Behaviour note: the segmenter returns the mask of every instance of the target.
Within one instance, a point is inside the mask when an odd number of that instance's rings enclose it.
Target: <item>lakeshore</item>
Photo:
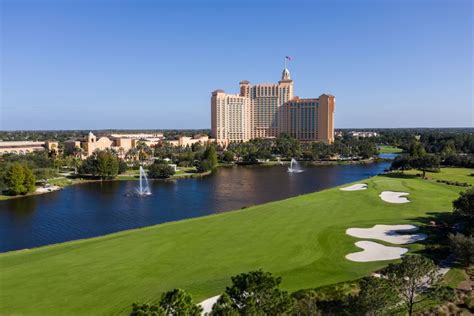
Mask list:
[[[219,168],[211,175],[186,179],[149,181],[149,190],[153,194],[143,197],[137,196],[138,181],[93,181],[65,187],[59,191],[41,195],[29,196],[0,203],[0,241],[0,252],[34,247],[71,240],[98,236],[123,230],[229,211],[322,190],[379,174],[388,167],[388,162],[369,164],[322,166],[306,166],[304,172],[297,174],[289,173],[286,165],[264,166],[259,165]]]
[[[0,254],[0,283],[10,290],[0,293],[0,313],[47,314],[52,310],[64,314],[124,314],[129,312],[130,304],[135,301],[153,302],[165,291],[178,287],[190,292],[197,302],[221,293],[229,281],[229,277],[241,272],[261,268],[283,277],[283,287],[290,291],[327,285],[359,278],[383,267],[391,261],[352,262],[344,258],[347,254],[361,250],[354,244],[357,240],[344,232],[351,227],[370,227],[380,224],[394,225],[415,224],[424,232],[426,223],[451,210],[451,203],[464,188],[408,175],[388,175],[369,178],[362,181],[369,186],[366,190],[343,192],[339,187],[251,207],[241,210],[121,232],[100,237],[75,241],[28,250]],[[438,177],[454,178],[474,184],[471,169],[443,168]],[[411,203],[393,204],[381,201],[378,195],[383,191],[409,192]],[[422,242],[406,245],[410,252],[423,250]]]
[[[8,195],[0,194],[0,201],[14,199],[22,198],[35,195],[51,193],[66,187],[79,184],[94,182],[119,181],[124,181],[139,180],[139,170],[130,170],[125,173],[117,175],[114,179],[97,179],[85,178],[73,175],[59,177],[52,179],[47,179],[47,185],[58,187],[54,190],[38,190],[45,187],[38,186],[36,191],[34,192],[22,195]],[[363,164],[385,161],[390,161],[390,159],[379,158],[375,159],[350,160],[338,160],[304,161],[305,164],[313,166],[325,166]],[[149,181],[165,181],[183,179],[199,178],[211,175],[213,171],[197,172],[194,167],[190,167],[186,168],[181,168],[174,174],[171,177],[163,179],[149,179]],[[269,161],[247,164],[229,163],[231,164],[219,164],[216,168],[225,168],[237,166],[256,166],[269,167],[285,165],[289,165],[290,161],[285,160],[281,161],[275,161],[269,160]]]

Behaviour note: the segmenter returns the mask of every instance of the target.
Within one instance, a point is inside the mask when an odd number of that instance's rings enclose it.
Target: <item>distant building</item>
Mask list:
[[[356,138],[364,138],[377,137],[378,135],[378,133],[377,132],[367,131],[352,131],[347,134],[350,136]]]
[[[0,141],[0,155],[8,153],[19,154],[25,154],[30,153],[36,151],[41,151],[45,150],[52,151],[58,151],[58,142],[54,141]]]
[[[203,145],[206,145],[214,141],[214,140],[210,138],[206,135],[202,135],[198,134],[199,135],[194,135],[193,137],[181,136],[176,140],[169,140],[165,141],[167,142],[173,146],[180,146],[182,147],[191,146],[194,144],[199,143]]]
[[[66,153],[73,153],[76,148],[82,148],[82,157],[88,157],[92,155],[94,151],[99,150],[112,149],[116,151],[119,157],[123,158],[130,149],[135,147],[138,140],[133,138],[127,137],[105,136],[98,138],[90,131],[87,138],[83,140],[72,140],[64,142],[64,149]]]
[[[211,121],[212,135],[218,143],[225,144],[235,141],[247,141],[254,138],[267,138],[276,137],[282,133],[287,133],[301,140],[310,141],[320,141],[331,144],[334,140],[334,124],[335,96],[324,94],[318,98],[302,99],[294,96],[294,84],[289,71],[286,67],[282,74],[282,79],[277,83],[269,83],[252,85],[247,81],[240,81],[240,94],[228,94],[221,90],[213,91],[211,99]]]

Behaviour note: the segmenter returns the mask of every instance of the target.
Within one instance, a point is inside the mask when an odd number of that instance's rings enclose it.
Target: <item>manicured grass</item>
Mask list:
[[[466,280],[467,276],[463,268],[453,268],[448,271],[448,273],[444,276],[443,280],[443,284],[444,284],[451,287],[452,288],[457,288],[457,287],[461,282]]]
[[[403,149],[397,147],[385,145],[380,145],[382,146],[378,146],[379,153],[384,154],[398,153],[402,153],[403,151]]]
[[[473,184],[474,182],[474,176],[470,175],[474,173],[474,169],[460,168],[441,168],[439,172],[427,172],[426,175],[427,178],[434,181],[439,180],[454,181]],[[421,174],[421,171],[415,170],[409,170],[404,173],[410,175]]]
[[[344,192],[336,188],[227,213],[154,226],[95,238],[0,255],[0,314],[113,314],[130,312],[130,304],[136,301],[155,301],[163,291],[178,287],[189,291],[197,301],[219,294],[230,282],[230,276],[243,272],[261,268],[283,277],[283,287],[290,291],[327,285],[359,278],[384,266],[388,262],[357,263],[346,260],[344,256],[351,252],[360,251],[353,243],[359,239],[345,235],[345,230],[350,227],[367,227],[377,224],[420,223],[430,214],[449,211],[452,202],[463,188],[415,178],[400,178],[379,176],[362,181],[369,184],[369,190]],[[409,192],[410,204],[392,204],[381,201],[378,195],[384,190]],[[422,245],[410,245],[411,251],[421,249]]]
[[[81,183],[87,181],[82,179],[77,178],[73,178],[59,177],[61,178],[48,179],[48,184],[64,187],[65,186]]]

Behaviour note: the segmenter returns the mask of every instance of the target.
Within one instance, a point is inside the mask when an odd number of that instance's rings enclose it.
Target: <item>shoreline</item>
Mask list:
[[[258,207],[266,204],[279,202],[317,193],[318,193],[334,189],[352,183],[350,182],[330,187],[320,190],[313,191],[308,193],[293,196],[286,198],[273,200],[259,204],[254,204],[234,209],[219,213],[205,215],[203,216],[191,217],[154,224],[121,230],[101,235],[64,241],[50,244],[43,245],[31,248],[27,248],[5,251],[0,251],[0,255],[13,252],[24,251],[28,251],[30,250],[68,243],[84,240],[100,238],[105,238],[108,236],[133,231],[150,228],[162,225],[166,225],[179,222],[197,220],[208,217],[218,216],[224,214],[245,211],[249,208]],[[74,185],[89,182],[97,182],[102,181],[106,182],[123,181],[134,181],[130,180],[108,179],[110,180],[85,180],[70,185]],[[203,177],[212,174],[212,170],[207,172],[195,175],[194,177]],[[149,179],[149,181],[167,181],[174,180],[176,179]],[[358,181],[365,181],[380,175],[376,174],[360,180]],[[225,165],[219,167],[240,167],[236,165]],[[277,166],[275,165],[269,165],[266,167]]]
[[[64,185],[52,184],[53,186],[57,186],[60,188],[58,189],[50,191],[28,193],[24,195],[19,195],[13,196],[0,194],[0,202],[15,199],[51,193],[59,191],[67,187],[85,183],[98,182],[125,181],[138,181],[138,178],[132,175],[117,175],[117,177],[113,179],[98,179],[76,178],[68,178],[64,177],[64,180],[67,180],[71,182]],[[369,159],[353,160],[331,160],[311,161],[299,160],[304,164],[312,166],[325,166],[348,165],[364,164],[390,161],[389,159],[373,158],[367,158]],[[285,165],[289,165],[290,161],[284,160],[286,161],[270,161],[255,163],[242,163],[220,164],[216,167],[219,168],[246,167],[271,167]],[[169,178],[149,178],[148,181],[167,181],[184,179],[199,178],[205,177],[210,175],[214,172],[212,170],[201,173],[186,173],[173,175]],[[40,185],[36,189],[42,188]]]
[[[16,253],[32,251],[50,248],[51,247],[60,247],[63,245],[68,245],[76,243],[80,244],[88,241],[113,239],[121,235],[127,235],[131,233],[153,229],[159,226],[163,227],[176,224],[203,220],[214,217],[223,216],[233,213],[249,212],[248,208],[256,208],[264,206],[268,204],[279,203],[290,200],[296,199],[314,194],[336,189],[353,182],[351,182],[320,190],[298,195],[282,199],[265,202],[260,204],[250,205],[248,207],[238,208],[223,212],[210,214],[202,216],[192,217],[165,222],[117,231],[101,235],[64,241],[30,248],[26,248],[1,252],[0,253],[0,258],[3,256],[16,254]],[[380,175],[374,175],[359,181],[367,181]],[[108,180],[112,182],[117,180]]]

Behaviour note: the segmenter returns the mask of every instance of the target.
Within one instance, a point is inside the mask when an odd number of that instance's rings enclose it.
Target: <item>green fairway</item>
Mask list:
[[[379,153],[384,154],[401,153],[403,152],[403,149],[397,147],[385,145],[380,145],[382,146],[378,146]]]
[[[474,169],[454,168],[441,168],[439,172],[426,172],[426,177],[431,180],[441,180],[457,182],[467,183],[474,184],[474,176],[471,176],[471,174],[474,174]],[[421,171],[415,170],[409,170],[404,172],[410,175],[421,174]]]
[[[189,291],[197,301],[219,294],[230,282],[230,276],[243,272],[260,268],[283,277],[283,287],[289,291],[320,286],[359,278],[387,264],[389,262],[359,263],[348,261],[343,256],[361,250],[353,245],[358,239],[346,235],[345,230],[350,227],[366,227],[379,224],[419,223],[428,213],[450,211],[452,202],[464,188],[413,177],[398,178],[387,176],[378,176],[362,181],[370,186],[368,190],[344,192],[337,188],[261,205],[242,210],[122,232],[97,238],[8,253],[0,255],[0,314],[32,314],[57,315],[86,314],[113,314],[129,312],[132,302],[157,300],[162,292],[178,287]],[[392,204],[384,202],[377,196],[384,190],[409,192],[410,204]],[[444,176],[456,174],[474,183],[471,169],[443,169]],[[410,245],[411,250],[421,249],[422,245]]]

